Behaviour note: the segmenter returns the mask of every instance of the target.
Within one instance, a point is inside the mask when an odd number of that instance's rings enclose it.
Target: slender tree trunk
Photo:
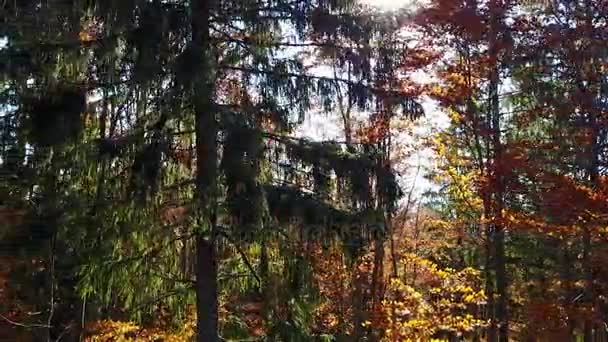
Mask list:
[[[388,223],[390,219],[390,204],[384,190],[380,186],[382,179],[376,179],[376,184],[377,188],[376,193],[376,209],[383,218],[384,230],[382,234],[378,234],[379,232],[374,231],[374,261],[371,286],[371,310],[375,312],[375,307],[380,303],[384,295],[383,291],[384,287],[384,266],[386,233],[392,241],[392,231]],[[384,156],[377,167],[390,169],[390,154],[391,142],[390,131],[388,135],[381,144]],[[373,341],[372,331],[371,326],[368,332],[368,336],[371,336]]]
[[[420,221],[421,203],[419,203],[416,210],[415,219],[413,229],[414,230],[413,235],[413,244],[414,242],[413,251],[414,255],[418,256],[418,248],[420,244],[419,242],[420,232]],[[418,262],[413,262],[412,278],[411,285],[415,287],[416,286],[418,267]]]
[[[80,324],[77,328],[77,332],[76,332],[75,336],[78,336],[78,341],[82,341],[84,337],[85,326],[86,322],[87,302],[86,294],[85,296],[82,300],[82,303],[80,313],[81,317],[80,318]]]
[[[508,304],[507,279],[506,278],[505,251],[504,244],[504,229],[501,227],[496,229],[495,239],[496,238],[495,244],[496,252],[496,284],[498,294],[496,315],[497,319],[500,324],[499,329],[499,341],[504,342],[508,341],[509,329]]]
[[[379,232],[373,230],[374,238],[374,260],[371,283],[371,305],[372,311],[376,304],[380,301],[382,295],[381,293],[381,289],[384,276],[384,262],[385,250],[384,248],[385,236]],[[378,210],[384,219],[383,222],[386,222],[387,211],[384,199],[382,198],[383,194],[379,189],[377,192],[378,201],[376,210]],[[388,227],[384,227],[386,234]],[[387,234],[392,234],[389,230]],[[376,183],[380,183],[378,179]]]
[[[218,322],[217,273],[215,239],[215,194],[217,170],[217,135],[218,131],[215,114],[212,104],[214,84],[213,75],[210,63],[212,56],[210,52],[212,48],[209,38],[209,21],[211,4],[212,0],[193,0],[191,4],[192,26],[192,48],[198,60],[193,92],[193,99],[195,114],[196,152],[196,164],[197,168],[196,183],[200,213],[210,233],[207,238],[200,232],[196,239],[196,285],[198,342],[214,342],[219,341],[218,330]]]
[[[485,291],[487,296],[486,313],[486,317],[490,322],[487,332],[487,342],[493,342],[497,341],[497,327],[495,313],[494,286],[494,277],[492,272],[493,266],[493,234],[491,225],[484,222],[485,240]],[[489,200],[484,198],[484,215],[481,222],[485,221],[489,213]]]
[[[50,288],[49,309],[49,313],[47,321],[48,329],[47,341],[49,342],[53,341],[53,335],[58,334],[58,330],[55,326],[55,329],[53,328],[55,308],[57,303],[56,302],[55,290],[56,286],[56,277],[55,268],[56,264],[55,259],[55,248],[57,235],[55,231],[49,243],[49,278]],[[54,226],[53,229],[57,229]]]
[[[591,241],[590,232],[589,228],[585,226],[583,229],[583,234],[582,238],[583,242],[582,260],[583,266],[585,283],[584,292],[584,303],[589,304],[593,302],[592,294],[593,284],[592,286],[593,280],[591,269],[590,259],[591,247]],[[593,342],[593,331],[592,322],[589,316],[585,316],[584,325],[584,342]]]
[[[371,287],[372,293],[372,307],[376,305],[381,300],[382,294],[381,292],[384,273],[383,260],[384,262],[384,239],[380,238],[376,238],[374,242],[374,268],[372,274],[372,283]]]
[[[357,259],[353,263],[352,284],[354,289],[352,297],[353,313],[353,326],[352,341],[358,341],[362,338],[363,332],[364,313],[363,292],[363,275],[359,270],[359,264]]]
[[[599,156],[601,152],[599,144],[600,131],[597,120],[596,107],[583,102],[583,112],[587,112],[588,118],[588,126],[590,135],[586,153],[587,155],[587,165],[588,183],[595,191],[598,187],[599,175]],[[582,240],[583,245],[582,258],[585,285],[584,290],[584,303],[588,305],[596,311],[599,311],[597,305],[594,291],[593,278],[593,267],[591,259],[592,249],[592,234],[591,230],[594,223],[583,223]],[[585,25],[589,30],[594,26],[593,19],[593,5],[594,1],[588,0],[584,1]],[[583,72],[582,79],[588,79],[593,71],[588,69],[596,62],[594,54],[587,54],[580,69]],[[594,329],[592,317],[586,316],[584,323],[584,342],[590,342],[594,341]],[[593,94],[593,90],[589,91],[589,82],[582,82],[580,75],[577,81],[579,89],[585,94],[585,99],[589,99],[595,96],[602,96],[601,92],[597,94]]]
[[[562,294],[563,299],[561,304],[566,310],[567,318],[567,331],[568,341],[574,341],[575,337],[574,333],[576,325],[574,318],[570,308],[573,297],[573,293],[571,285],[572,283],[572,274],[571,269],[573,263],[571,259],[568,245],[557,242],[557,248],[562,250],[559,260],[561,281],[563,285]]]
[[[509,330],[508,299],[508,295],[505,258],[505,228],[502,223],[502,219],[504,188],[502,160],[501,123],[500,107],[498,89],[500,81],[499,78],[499,54],[497,40],[498,33],[502,15],[498,13],[502,10],[496,0],[494,0],[490,5],[489,49],[491,61],[491,69],[489,91],[490,89],[490,109],[492,140],[492,149],[494,153],[493,183],[493,201],[492,205],[494,236],[494,263],[496,275],[496,288],[498,297],[496,303],[496,318],[499,324],[499,341],[504,342],[508,341]]]
[[[583,222],[582,237],[583,248],[582,253],[582,259],[585,283],[584,292],[584,302],[591,307],[596,308],[593,280],[593,267],[591,259],[592,247],[591,227],[587,224]],[[588,149],[589,159],[588,173],[590,186],[595,189],[597,188],[599,176],[599,162],[598,158],[599,152],[598,143],[599,129],[597,125],[596,118],[594,113],[590,113],[589,118],[589,124],[591,132],[591,143]],[[593,322],[591,317],[586,316],[584,324],[584,341],[589,342],[593,341]]]
[[[352,294],[351,296],[352,304],[352,314],[353,330],[350,339],[354,341],[359,341],[363,335],[363,330],[362,323],[364,322],[363,281],[362,274],[360,274],[358,267],[359,265],[358,260],[354,259],[351,277]],[[339,108],[343,123],[343,131],[346,144],[348,149],[351,149],[352,137],[352,122],[351,113],[353,102],[349,92],[344,96],[343,91],[339,83],[336,83],[336,92],[338,99],[337,103]],[[351,76],[350,65],[346,76],[350,79]],[[334,76],[338,78],[337,70],[338,69],[334,68]]]

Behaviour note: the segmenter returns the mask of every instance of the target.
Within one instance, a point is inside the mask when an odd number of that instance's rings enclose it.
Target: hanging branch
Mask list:
[[[248,268],[252,275],[256,280],[259,286],[263,283],[262,282],[243,250],[239,247],[235,240],[228,234],[224,231],[218,229],[219,234],[220,234],[226,238],[236,249],[238,254],[239,254],[246,266]]]

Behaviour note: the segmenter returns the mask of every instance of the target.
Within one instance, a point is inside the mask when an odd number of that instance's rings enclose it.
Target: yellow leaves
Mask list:
[[[434,334],[440,330],[452,331],[459,334],[477,329],[485,324],[480,318],[473,315],[477,313],[477,305],[485,303],[486,295],[481,288],[480,272],[472,268],[466,268],[459,271],[451,268],[443,268],[432,262],[419,256],[409,253],[403,253],[400,261],[405,267],[408,283],[401,279],[395,278],[391,279],[387,291],[387,297],[382,303],[382,311],[384,315],[383,326],[386,340],[413,341],[429,341]],[[414,268],[416,278],[412,278]]]
[[[469,294],[465,296],[463,300],[466,303],[471,303],[475,302],[475,296],[473,294]]]
[[[585,280],[579,280],[575,282],[574,283],[574,287],[581,289],[585,288],[586,285]]]
[[[482,206],[482,201],[480,197],[480,192],[483,179],[471,156],[463,155],[462,148],[459,148],[459,137],[446,131],[434,135],[429,139],[436,156],[435,160],[437,164],[433,173],[433,181],[444,186],[444,190],[455,205],[466,211],[474,210],[479,211]],[[454,121],[463,119],[462,115],[455,111],[448,111],[448,113]],[[464,145],[463,148],[469,148]]]
[[[461,122],[463,119],[463,117],[461,113],[452,108],[449,108],[447,112],[447,113],[449,117],[452,121],[453,122],[457,124]]]
[[[196,327],[193,315],[191,315],[183,326],[179,331],[173,333],[164,331],[156,328],[144,328],[139,326],[132,322],[126,322],[107,320],[93,322],[87,329],[91,335],[85,339],[85,342],[138,342],[157,341],[161,340],[167,342],[178,342],[190,340],[195,336]]]
[[[140,328],[132,322],[123,322],[106,320],[104,321],[99,321],[94,323],[90,329],[97,333],[86,340],[87,342],[124,341],[132,341],[132,333],[136,333]]]
[[[80,31],[79,34],[79,40],[82,42],[89,42],[94,40],[96,38],[88,31]]]
[[[450,272],[448,271],[441,270],[437,270],[436,274],[439,278],[444,279],[446,279],[450,274]]]
[[[447,96],[448,94],[447,90],[438,84],[434,84],[430,86],[429,85],[428,92],[429,94],[434,97],[439,97],[439,98]]]

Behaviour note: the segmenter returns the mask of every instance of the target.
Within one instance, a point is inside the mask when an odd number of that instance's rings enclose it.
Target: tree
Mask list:
[[[477,187],[482,204],[481,221],[485,227],[486,257],[486,276],[491,322],[488,339],[495,340],[496,327],[499,332],[499,339],[505,342],[508,338],[508,297],[505,252],[505,228],[502,224],[506,193],[503,156],[505,148],[503,115],[501,111],[501,96],[499,89],[501,83],[501,73],[509,66],[504,54],[512,43],[511,30],[505,20],[512,6],[511,2],[491,1],[485,5],[472,1],[452,2],[436,1],[420,13],[420,21],[442,46],[455,49],[447,53],[456,55],[447,57],[446,66],[440,75],[443,83],[430,91],[450,113],[455,125],[455,132],[465,145],[464,155],[471,161],[468,166],[476,168],[475,173],[478,178]],[[496,303],[494,301],[495,288],[497,296]]]
[[[290,130],[310,107],[313,94],[329,104],[334,96],[336,81],[348,88],[362,110],[378,99],[398,99],[404,106],[404,112],[417,116],[411,95],[395,88],[380,71],[368,68],[377,51],[368,41],[375,33],[367,23],[373,19],[349,1],[133,1],[123,2],[86,2],[70,7],[57,3],[38,4],[34,1],[6,4],[7,46],[3,52],[10,64],[4,75],[14,106],[5,117],[6,136],[12,140],[3,151],[30,144],[40,160],[49,152],[55,162],[49,174],[33,176],[28,186],[39,189],[42,182],[49,182],[49,191],[35,191],[42,204],[39,210],[59,215],[51,226],[54,252],[58,242],[68,245],[77,264],[68,272],[79,274],[78,285],[65,285],[68,291],[78,288],[82,296],[102,306],[123,307],[142,318],[155,306],[177,304],[171,297],[184,295],[193,282],[196,286],[198,340],[218,340],[218,251],[231,244],[237,252],[273,228],[272,220],[287,228],[288,218],[299,217],[303,222],[294,229],[320,229],[329,235],[336,224],[344,228],[365,217],[374,220],[374,213],[364,210],[362,203],[395,201],[396,188],[390,168],[377,168],[383,154],[367,143],[347,148],[336,143],[315,143],[289,137]],[[347,50],[338,44],[344,35],[360,46],[361,75],[355,80],[309,74],[302,51],[314,47],[333,47],[336,51]],[[326,188],[328,174],[334,174],[345,186],[338,196],[353,198],[347,209],[337,210],[319,196]],[[299,179],[293,188],[279,183],[295,179],[289,173],[300,166],[314,171],[304,177],[315,184],[312,194],[301,191]],[[70,203],[78,203],[84,210],[62,212]],[[40,38],[31,23],[48,28]],[[70,164],[66,159],[77,154],[77,162]],[[272,169],[263,159],[282,166]],[[293,34],[295,39],[283,40],[285,34]],[[194,195],[197,205],[187,205]],[[88,228],[78,234],[81,224]],[[68,183],[58,182],[67,175]],[[28,157],[15,157],[17,163]],[[20,128],[28,134],[18,135]]]
[[[536,131],[536,139],[545,147],[542,152],[527,150],[527,154],[536,158],[534,165],[537,170],[535,180],[541,188],[555,195],[540,197],[539,202],[543,203],[536,213],[550,225],[570,226],[574,229],[560,229],[558,237],[561,243],[565,242],[563,259],[559,276],[565,285],[563,291],[565,298],[572,298],[577,296],[574,284],[580,278],[584,284],[581,301],[561,303],[569,313],[567,335],[575,335],[576,321],[583,321],[582,328],[584,340],[592,340],[597,331],[594,327],[594,313],[601,312],[594,297],[598,290],[594,284],[592,259],[594,240],[601,235],[595,228],[601,221],[597,205],[592,198],[602,198],[601,168],[603,156],[599,145],[605,134],[602,121],[604,95],[602,85],[604,81],[598,72],[604,56],[598,52],[604,44],[596,37],[601,28],[596,19],[603,17],[604,4],[593,4],[589,2],[571,3],[556,1],[530,9],[530,18],[522,23],[526,28],[525,34],[530,38],[521,41],[520,49],[522,58],[516,78],[524,92],[518,97],[522,113],[520,122],[525,122]],[[571,247],[582,256],[580,271],[571,269]],[[557,44],[557,35],[569,37],[569,44]],[[575,197],[579,199],[567,204],[561,200]],[[532,50],[531,43],[535,40],[540,44]],[[548,209],[561,206],[561,212]],[[541,168],[536,162],[551,166]],[[530,193],[536,193],[540,189],[529,189]],[[581,309],[577,310],[572,307],[580,305]],[[548,203],[550,197],[554,202]]]
[[[594,333],[592,313],[602,311],[589,302],[580,301],[589,293],[597,292],[589,255],[595,240],[601,238],[592,232],[603,210],[592,198],[602,198],[602,186],[591,185],[593,165],[600,165],[603,153],[598,150],[596,141],[602,141],[602,124],[597,121],[602,110],[601,80],[596,77],[600,58],[596,51],[601,44],[596,38],[602,4],[560,2],[530,3],[493,2],[475,7],[474,2],[458,3],[437,2],[421,18],[436,33],[451,33],[442,42],[457,51],[456,59],[447,58],[447,71],[441,74],[441,85],[430,90],[452,118],[452,127],[439,137],[437,149],[446,166],[437,172],[446,186],[441,194],[448,200],[449,217],[456,212],[466,215],[462,218],[473,234],[481,224],[486,224],[486,277],[489,300],[493,300],[493,289],[499,294],[495,303],[489,302],[491,316],[495,305],[496,317],[505,339],[505,319],[529,330],[519,336],[558,336],[567,339],[577,335],[577,327],[581,327],[586,340],[590,340]],[[521,267],[509,269],[508,276],[513,285],[510,300],[501,302],[507,286],[501,275],[511,261]],[[512,90],[498,94],[499,76]],[[564,35],[570,35],[572,44],[559,44]],[[581,255],[581,264],[573,267],[573,255]],[[547,316],[555,317],[555,325],[546,325]],[[537,284],[538,290],[524,287],[525,282]],[[501,230],[505,232],[505,248],[501,248]],[[490,340],[494,339],[494,329],[489,327]],[[503,308],[508,302],[511,308],[508,312]],[[505,49],[512,51],[511,55],[504,54]]]

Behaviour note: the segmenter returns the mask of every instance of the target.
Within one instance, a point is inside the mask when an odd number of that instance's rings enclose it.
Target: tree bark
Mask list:
[[[494,278],[492,270],[493,268],[493,234],[491,225],[490,225],[485,222],[490,213],[490,205],[489,201],[484,194],[484,214],[481,220],[484,228],[485,236],[485,267],[484,271],[485,275],[485,289],[487,297],[486,312],[486,317],[490,323],[487,332],[486,340],[489,342],[495,342],[497,339],[497,327],[495,314],[494,285]]]
[[[583,245],[582,256],[585,283],[584,292],[584,302],[590,306],[595,308],[596,304],[593,281],[593,267],[591,259],[592,245],[591,227],[587,224],[583,222],[582,237],[582,241]],[[597,189],[599,177],[599,162],[598,157],[600,152],[598,145],[599,130],[595,113],[589,113],[589,126],[591,133],[591,142],[588,148],[589,160],[588,168],[589,184],[594,190]],[[592,318],[587,316],[584,323],[584,342],[590,342],[594,340],[593,332],[594,328]]]
[[[212,342],[219,341],[218,330],[218,321],[217,284],[217,269],[215,255],[215,246],[213,242],[201,235],[197,236],[197,270],[196,287],[197,309],[197,316],[198,342]]]
[[[509,329],[508,304],[508,295],[505,258],[505,228],[502,222],[502,213],[504,206],[504,183],[502,174],[503,166],[502,158],[501,125],[501,119],[498,89],[500,81],[499,68],[498,34],[502,17],[501,9],[497,1],[493,1],[490,5],[489,49],[491,61],[490,88],[490,111],[492,138],[492,149],[494,153],[493,164],[493,181],[492,202],[494,249],[494,264],[496,275],[496,288],[498,297],[496,301],[496,318],[498,325],[498,340],[502,342],[508,341]]]
[[[195,115],[196,150],[196,165],[197,169],[196,184],[199,208],[204,224],[208,229],[209,236],[204,236],[201,230],[196,238],[196,293],[198,342],[214,342],[219,341],[218,330],[218,301],[216,252],[215,247],[215,193],[217,173],[217,139],[218,127],[212,105],[214,85],[213,73],[211,68],[212,48],[209,37],[209,23],[211,4],[212,0],[193,0],[191,4],[192,26],[192,49],[199,60],[195,64],[198,70],[193,81],[193,99]]]

